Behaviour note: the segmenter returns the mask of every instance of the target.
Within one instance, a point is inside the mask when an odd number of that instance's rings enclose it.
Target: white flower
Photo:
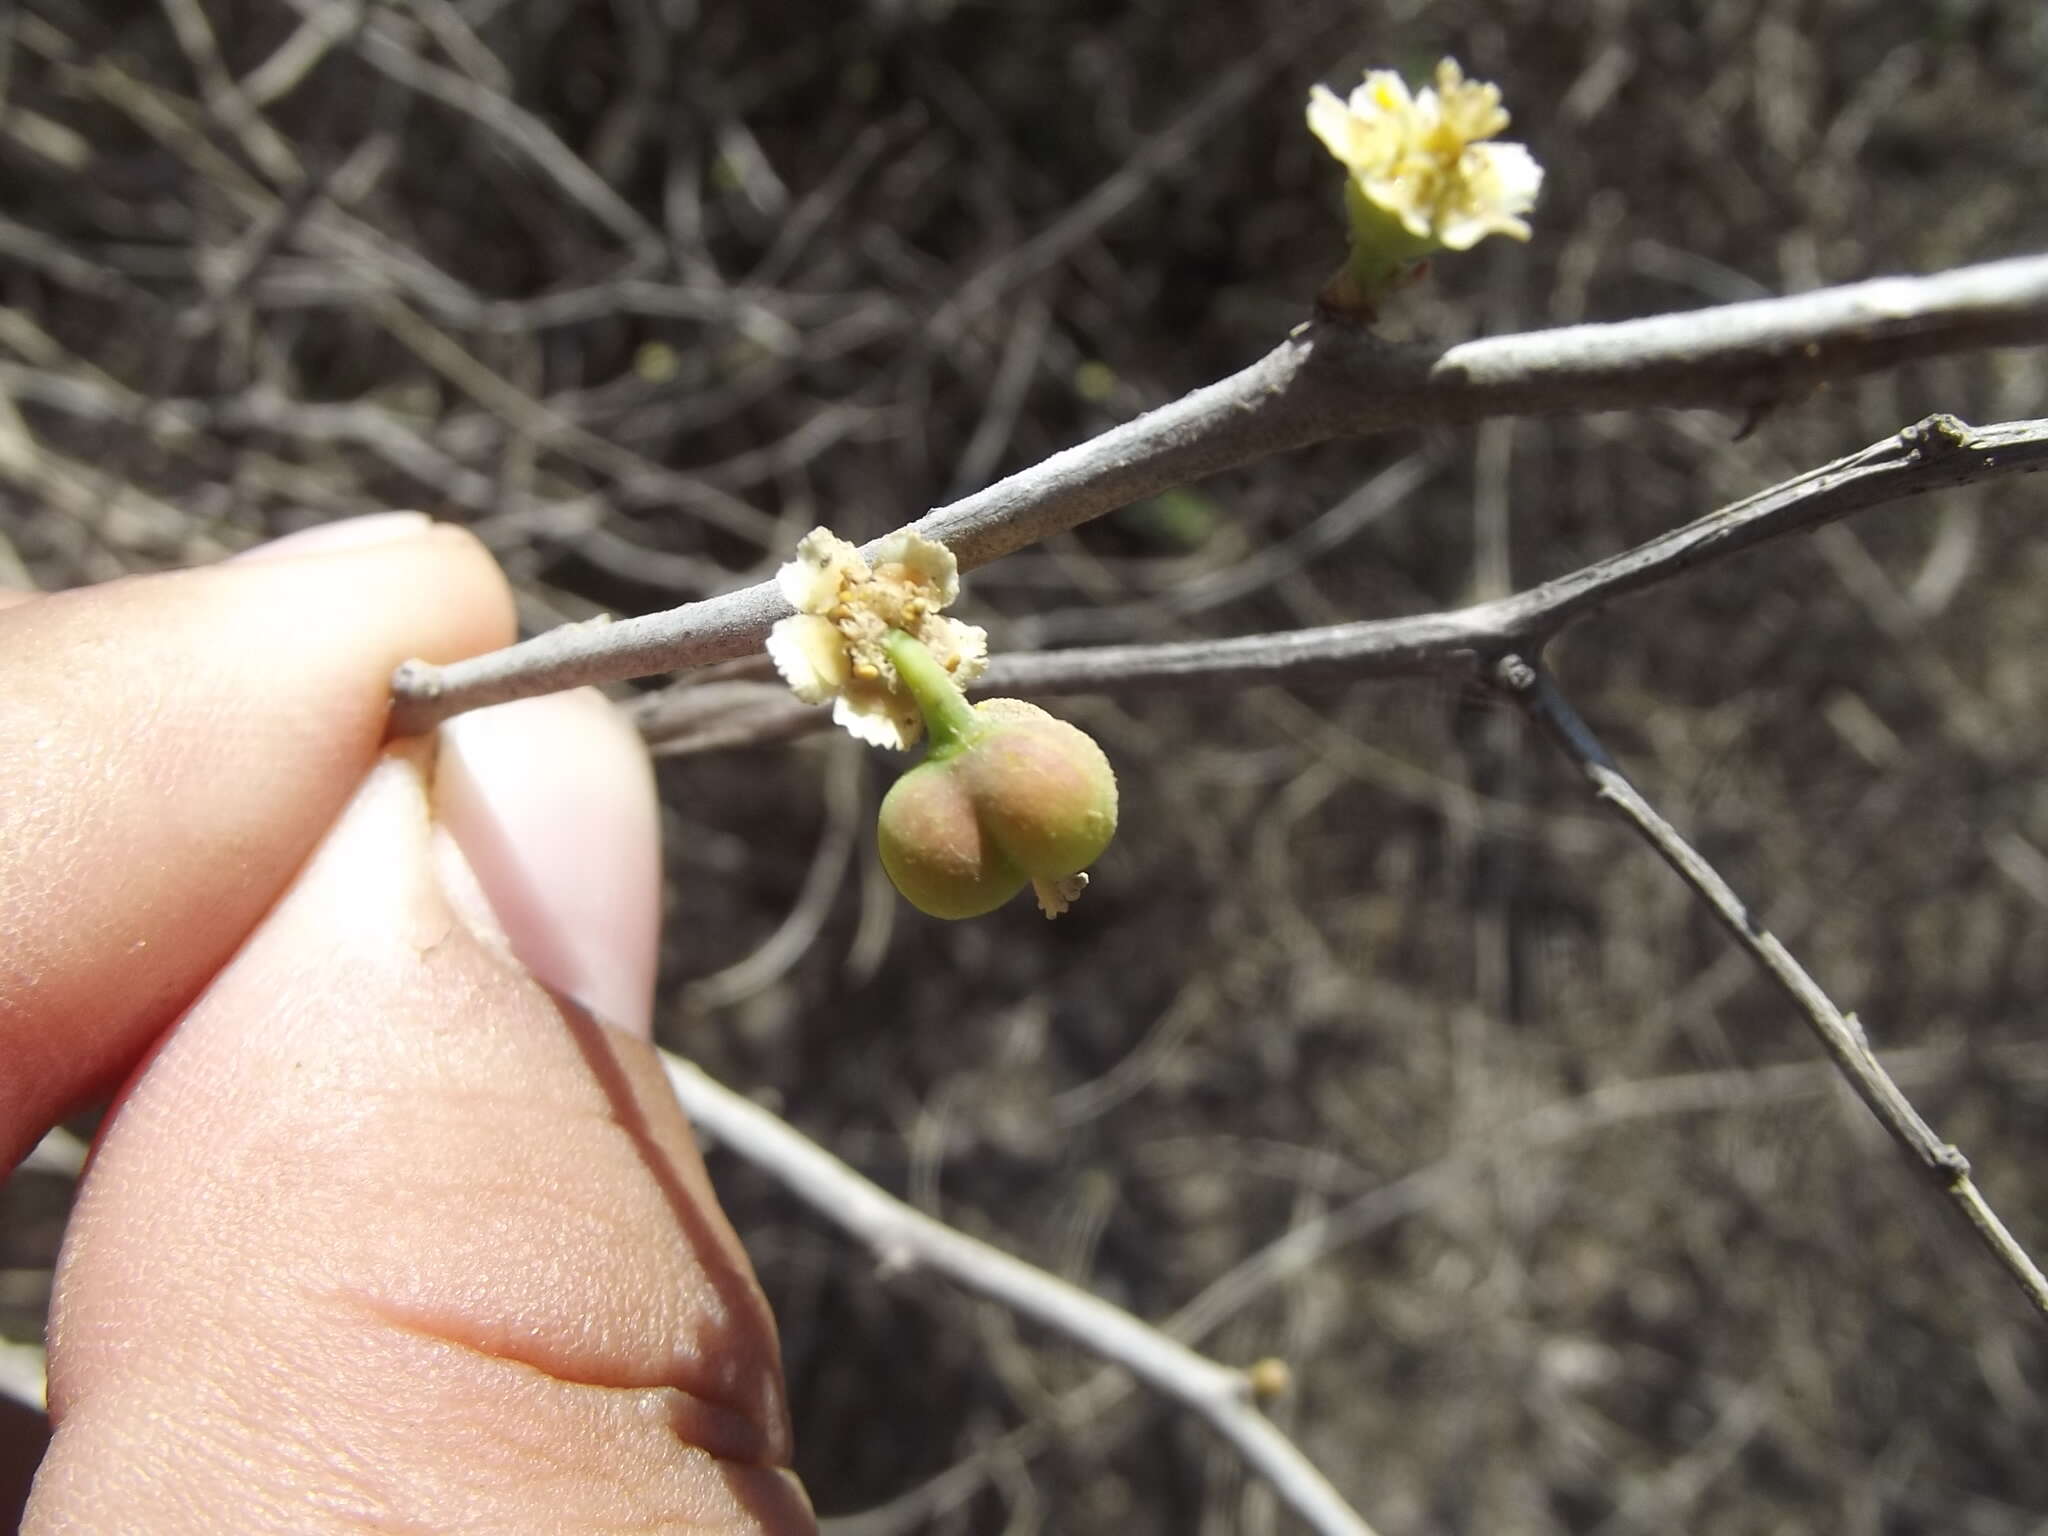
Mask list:
[[[1433,86],[1412,95],[1404,81],[1393,71],[1370,71],[1346,102],[1321,85],[1313,86],[1307,112],[1308,125],[1345,167],[1364,200],[1394,217],[1411,237],[1437,247],[1463,251],[1495,232],[1526,241],[1532,231],[1522,216],[1533,208],[1544,173],[1525,145],[1488,142],[1510,122],[1495,85],[1466,80],[1456,62],[1447,58],[1438,65]]]
[[[835,601],[841,588],[849,579],[866,578],[867,567],[855,547],[821,527],[813,529],[798,544],[795,559],[779,568],[776,581],[784,597],[801,613],[821,613]]]
[[[958,562],[947,547],[911,533],[894,534],[877,545],[872,567],[851,544],[821,526],[800,540],[795,559],[778,569],[777,586],[799,613],[774,625],[766,650],[797,698],[812,704],[834,703],[834,722],[870,744],[907,749],[922,735],[922,716],[911,695],[899,682],[884,643],[890,630],[898,628],[918,638],[946,670],[963,685],[980,676],[987,666],[986,632],[943,616],[939,610],[958,597]]]

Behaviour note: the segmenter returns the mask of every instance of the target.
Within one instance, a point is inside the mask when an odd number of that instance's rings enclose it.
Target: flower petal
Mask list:
[[[902,531],[879,542],[873,567],[852,544],[820,526],[803,537],[792,560],[778,570],[778,588],[799,613],[774,624],[766,643],[771,659],[792,690],[805,703],[834,703],[834,720],[861,741],[897,748],[912,746],[923,734],[923,720],[915,699],[901,686],[887,648],[890,635],[899,629],[918,636],[962,684],[980,675],[987,665],[986,632],[944,617],[937,611],[959,594],[958,563],[945,545]]]
[[[944,633],[939,646],[934,647],[928,638],[926,645],[948,669],[956,683],[964,686],[973,682],[986,672],[989,662],[987,633],[985,629],[942,617],[931,628],[943,626]]]
[[[1508,126],[1509,116],[1501,106],[1499,88],[1489,83],[1466,80],[1454,59],[1441,60],[1437,70],[1435,94],[1441,121],[1464,142],[1490,138]]]
[[[820,526],[804,536],[798,545],[795,559],[778,568],[777,585],[785,599],[802,613],[820,614],[830,611],[848,581],[864,579],[869,572],[856,547]]]
[[[1389,72],[1379,72],[1387,75],[1387,86],[1376,94],[1383,100],[1374,100],[1373,76],[1353,94],[1348,104],[1320,84],[1312,87],[1307,117],[1309,127],[1339,161],[1360,175],[1384,171],[1400,157],[1409,109],[1405,86]],[[1398,92],[1397,104],[1389,106],[1385,101]]]
[[[1489,163],[1489,173],[1496,183],[1498,204],[1507,212],[1518,215],[1534,208],[1543,182],[1543,169],[1526,146],[1519,143],[1497,143],[1473,146],[1470,153],[1483,153]]]
[[[840,693],[834,703],[833,721],[857,739],[872,745],[901,750],[913,746],[922,734],[922,723],[914,702],[906,698],[898,700],[878,686],[851,687]]]
[[[812,614],[801,614],[780,620],[771,629],[765,645],[769,655],[781,676],[800,700],[813,705],[826,703],[845,685],[851,673],[844,642],[832,622]]]
[[[1328,88],[1319,83],[1312,86],[1306,115],[1308,128],[1319,138],[1334,157],[1347,166],[1355,165],[1354,146],[1358,121],[1353,111]]]
[[[1461,161],[1462,176],[1455,205],[1438,211],[1438,238],[1447,249],[1465,250],[1492,233],[1525,240],[1531,236],[1530,226],[1518,216],[1532,208],[1543,174],[1524,146],[1517,144],[1472,145]]]
[[[1415,102],[1404,79],[1396,70],[1367,71],[1362,84],[1354,89],[1349,100],[1350,111],[1364,118],[1382,116],[1398,122],[1406,119],[1412,112]]]
[[[878,568],[890,564],[901,564],[920,584],[934,588],[936,606],[946,606],[957,598],[959,590],[958,564],[954,552],[944,546],[907,530],[884,537],[875,547],[874,566]]]

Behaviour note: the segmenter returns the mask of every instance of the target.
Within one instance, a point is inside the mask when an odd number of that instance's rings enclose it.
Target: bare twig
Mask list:
[[[74,1180],[82,1176],[88,1156],[87,1145],[83,1139],[62,1127],[55,1127],[48,1131],[17,1167],[22,1171],[39,1172]]]
[[[1963,1215],[1993,1258],[2020,1287],[2039,1314],[2048,1318],[2048,1279],[2009,1232],[1971,1180],[1969,1163],[1959,1150],[1936,1135],[1871,1051],[1863,1026],[1853,1013],[1844,1015],[1778,939],[1763,926],[1722,877],[1630,784],[1546,671],[1519,656],[1504,656],[1494,670],[1495,685],[1515,700],[1581,770],[1599,798],[1640,835],[1712,911],[1724,928],[1803,1014],[1837,1068],[1927,1181]]]
[[[1506,1164],[1570,1145],[1613,1126],[1697,1114],[1721,1113],[1826,1097],[1841,1079],[1823,1063],[1787,1063],[1761,1068],[1689,1073],[1611,1083],[1579,1096],[1553,1101],[1452,1151],[1290,1228],[1216,1277],[1160,1326],[1171,1336],[1192,1346],[1281,1285],[1337,1254],[1411,1217],[1439,1206],[1477,1176]],[[872,1509],[825,1522],[826,1536],[888,1536],[917,1529],[972,1496],[986,1479],[992,1456],[1036,1456],[1058,1432],[1067,1432],[1111,1410],[1129,1391],[1129,1377],[1108,1368],[1061,1395],[1045,1415],[1028,1420],[929,1480]],[[1949,1067],[1953,1053],[1941,1046],[1886,1053],[1895,1079],[1927,1078]]]
[[[795,904],[775,931],[758,947],[729,966],[685,986],[684,999],[689,1006],[702,1009],[720,1008],[757,994],[787,973],[817,940],[851,862],[861,832],[861,755],[850,737],[829,744],[832,750],[825,768],[825,824]]]
[[[1142,142],[1126,162],[1048,226],[976,272],[949,300],[930,324],[932,332],[942,338],[1022,284],[1054,268],[1086,240],[1137,201],[1155,180],[1174,167],[1188,165],[1196,146],[1224,123],[1273,75],[1337,25],[1351,28],[1355,20],[1348,5],[1304,7],[1289,27],[1269,37],[1257,51],[1214,80],[1202,94],[1165,127]]]
[[[886,1268],[927,1267],[1122,1366],[1149,1387],[1201,1417],[1246,1460],[1313,1531],[1371,1536],[1370,1528],[1284,1434],[1252,1404],[1249,1378],[1196,1353],[1122,1310],[1073,1285],[917,1211],[880,1189],[772,1114],[712,1080],[694,1065],[664,1052],[663,1063],[683,1109],[706,1133],[776,1178],[801,1199],[866,1242]]]
[[[1320,677],[1369,678],[1474,670],[1477,661],[1520,649],[1536,653],[1572,622],[1687,571],[1880,505],[1937,489],[2048,469],[2048,418],[1972,428],[1951,416],[1936,416],[1825,466],[1780,483],[1637,546],[1520,593],[1456,611],[1223,639],[1009,654],[997,658],[978,686],[986,692],[1031,696],[1298,681]],[[680,685],[635,700],[633,711],[649,741],[665,752],[685,752],[755,740],[782,739],[825,724],[821,713],[768,686],[745,690],[748,735],[728,719],[710,717],[696,690]]]
[[[641,256],[659,255],[662,245],[659,234],[543,121],[484,82],[424,60],[398,40],[385,25],[375,24],[353,35],[354,46],[367,62],[403,85],[463,113],[514,148],[556,184],[566,195]],[[332,8],[310,0],[290,0],[308,21]]]
[[[1006,626],[1007,645],[1017,650],[1038,650],[1127,635],[1135,631],[1134,619],[1187,618],[1276,586],[1402,507],[1443,470],[1451,455],[1426,445],[1367,476],[1354,490],[1302,526],[1237,554],[1200,573],[1176,581],[1134,605],[1107,602],[1020,616]]]
[[[1999,424],[1977,430],[1951,416],[1934,416],[1860,451],[1757,493],[1635,547],[1515,595],[1451,612],[1222,640],[1020,654],[1004,657],[989,683],[1028,694],[1091,691],[1114,686],[1153,687],[1176,680],[1243,684],[1322,672],[1348,678],[1411,674],[1466,667],[1472,657],[1516,647],[1538,650],[1571,623],[1628,596],[1700,567],[1874,507],[1930,491],[2007,475],[2048,470],[2048,418]]]
[[[394,298],[373,305],[379,325],[423,362],[496,415],[549,448],[618,480],[628,495],[657,495],[689,509],[692,514],[731,533],[766,543],[776,529],[772,519],[739,498],[692,475],[665,468],[568,421],[481,362],[475,355]]]
[[[39,1411],[47,1407],[47,1366],[43,1346],[0,1338],[0,1397]]]
[[[2027,257],[1920,278],[1891,278],[1782,298],[1607,325],[1586,325],[1437,347],[1397,346],[1332,321],[1311,322],[1250,367],[918,520],[916,531],[949,544],[966,570],[1152,494],[1282,451],[1337,437],[1510,415],[1683,405],[1764,408],[1825,380],[1890,367],[1909,359],[1989,346],[2014,345],[2048,336],[2048,257]],[[597,629],[566,629],[446,668],[407,662],[394,677],[394,731],[417,732],[456,712],[518,697],[724,660],[760,646],[770,624],[790,611],[771,583]]]
[[[34,270],[56,282],[84,293],[142,304],[152,302],[148,294],[115,269],[76,253],[45,231],[33,228],[0,214],[0,257]]]
[[[231,132],[246,155],[274,183],[287,187],[302,179],[299,158],[281,135],[251,107],[224,65],[211,22],[197,0],[160,0],[174,35],[198,79],[206,105],[217,121]]]
[[[362,0],[338,0],[307,14],[299,27],[260,64],[237,82],[239,98],[253,107],[266,107],[297,89],[336,45],[346,40],[363,24],[366,7]]]

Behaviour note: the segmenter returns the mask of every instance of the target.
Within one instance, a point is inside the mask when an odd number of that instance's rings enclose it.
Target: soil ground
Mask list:
[[[1335,168],[1301,123],[1307,87],[1390,65],[1418,78],[1445,52],[1499,84],[1549,178],[1529,245],[1489,242],[1388,309],[1391,333],[1442,339],[1662,311],[2048,248],[2048,21],[2036,0],[1135,0],[416,1],[327,37],[279,0],[25,1],[8,9],[0,154],[0,392],[44,467],[0,466],[0,581],[54,587],[206,559],[318,520],[398,505],[475,525],[520,581],[529,624],[662,607],[765,574],[815,522],[862,539],[1250,361],[1287,333],[1340,256]],[[1517,717],[1451,684],[1361,684],[1073,701],[1122,775],[1124,829],[1078,910],[1050,926],[1025,904],[958,926],[912,914],[877,877],[868,828],[897,761],[825,737],[671,759],[663,767],[672,891],[662,1035],[896,1191],[1157,1321],[1304,1222],[1335,1216],[1347,1239],[1307,1270],[1218,1301],[1200,1344],[1229,1362],[1285,1357],[1298,1386],[1279,1414],[1382,1532],[2015,1533],[2038,1530],[2048,1499],[2043,1331],[1825,1071],[1795,1015]],[[2048,1251],[2048,804],[2042,489],[2019,479],[1901,505],[1690,578],[1575,630],[1556,658],[1561,677],[1626,766],[1867,1029],[2025,1242]],[[1705,410],[1527,421],[1322,446],[1134,507],[972,577],[964,612],[1010,647],[1245,633],[1448,607],[1558,574],[1944,409],[1976,422],[2048,415],[2038,351],[1928,364],[1785,402],[1759,423]],[[846,1531],[1264,1533],[1289,1524],[1198,1425],[1141,1396],[1074,1410],[1094,1363],[923,1276],[894,1278],[747,1168],[714,1151],[712,1166],[782,1319],[805,1480]],[[62,1209],[20,1179],[0,1230],[0,1333],[33,1334]],[[981,1455],[939,1512],[915,1491]],[[1350,496],[1388,474],[1407,488],[1367,513]]]

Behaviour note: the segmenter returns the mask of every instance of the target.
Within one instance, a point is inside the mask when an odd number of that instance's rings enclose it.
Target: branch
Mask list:
[[[370,26],[354,32],[351,40],[360,57],[395,81],[468,117],[528,160],[567,196],[641,256],[653,255],[663,248],[662,238],[641,215],[539,118],[490,85],[421,58],[391,34],[380,16]],[[309,23],[334,7],[319,0],[288,0]],[[349,6],[345,11],[352,22],[362,13]]]
[[[1612,1126],[1685,1115],[1732,1111],[1826,1096],[1836,1077],[1824,1063],[1789,1063],[1614,1082],[1574,1097],[1553,1101],[1506,1125],[1484,1128],[1477,1139],[1461,1143],[1442,1156],[1295,1225],[1212,1280],[1160,1326],[1171,1336],[1192,1346],[1274,1289],[1399,1222],[1433,1209],[1482,1174],[1574,1143]],[[1038,1455],[1056,1430],[1067,1435],[1113,1408],[1129,1392],[1129,1378],[1108,1367],[1059,1395],[1042,1414],[1026,1420],[945,1470],[876,1507],[823,1522],[824,1536],[889,1536],[920,1530],[979,1491],[994,1457]],[[1954,1052],[1939,1046],[1887,1053],[1896,1077],[1927,1077],[1942,1069]],[[1114,1443],[1118,1430],[1095,1431],[1095,1444]]]
[[[2048,418],[1973,428],[1953,417],[1938,414],[1860,451],[1748,497],[1635,547],[1520,593],[1456,611],[1224,639],[1009,654],[995,658],[978,691],[1029,696],[1220,684],[1287,683],[1326,677],[1348,680],[1474,670],[1476,662],[1519,650],[1537,654],[1568,625],[1618,600],[1695,569],[1882,504],[1939,489],[2048,469]],[[777,684],[684,682],[635,701],[630,708],[648,742],[670,754],[790,738],[826,724],[825,713],[800,703]]]
[[[15,1341],[0,1337],[0,1397],[39,1412],[47,1410],[47,1363],[44,1347],[33,1343]]]
[[[1908,359],[2048,338],[2048,257],[2025,257],[1919,278],[1889,278],[1801,295],[1613,324],[1576,326],[1439,347],[1394,345],[1334,321],[1313,320],[1252,366],[926,516],[911,526],[951,546],[965,570],[1138,500],[1269,455],[1333,438],[1515,415],[1661,406],[1718,406],[1763,410],[1825,380],[1891,367]],[[791,611],[770,582],[738,592],[606,626],[567,626],[513,647],[446,667],[408,661],[393,679],[393,732],[420,732],[456,712],[533,694],[701,665],[758,650],[771,623]]]
[[[1502,657],[1491,680],[1535,721],[1586,777],[1598,798],[1636,831],[1704,902],[1738,945],[1751,955],[1768,978],[1798,1007],[1834,1064],[1933,1189],[1961,1213],[1995,1261],[2018,1284],[2038,1313],[2048,1320],[2048,1279],[2005,1227],[1973,1183],[1967,1158],[1933,1132],[1871,1051],[1863,1026],[1853,1013],[1845,1016],[1784,946],[1753,915],[1724,879],[1631,785],[1546,672],[1517,656]]]
[[[1372,1536],[1371,1529],[1285,1435],[1252,1404],[1249,1378],[1190,1350],[1137,1318],[1066,1282],[931,1218],[889,1195],[772,1114],[710,1078],[694,1065],[664,1051],[662,1061],[680,1103],[693,1122],[868,1245],[887,1270],[927,1267],[1119,1364],[1149,1387],[1201,1417],[1263,1477],[1296,1515],[1321,1536]]]

